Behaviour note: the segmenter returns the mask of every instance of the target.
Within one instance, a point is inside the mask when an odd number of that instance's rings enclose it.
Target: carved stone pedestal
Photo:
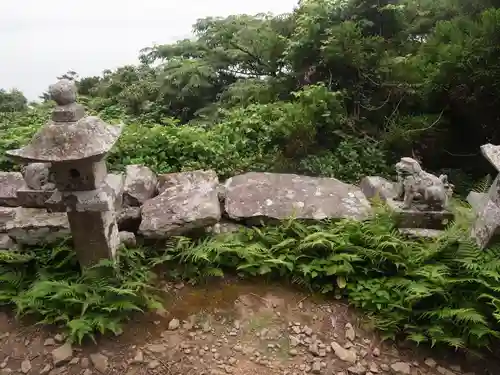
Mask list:
[[[386,202],[388,206],[392,209],[395,215],[399,228],[409,228],[432,229],[442,230],[454,219],[454,215],[451,211],[445,210],[436,211],[427,209],[425,204],[415,204],[409,209],[402,209],[403,202],[395,201],[389,198]]]

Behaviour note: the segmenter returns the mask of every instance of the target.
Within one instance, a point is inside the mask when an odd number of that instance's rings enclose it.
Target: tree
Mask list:
[[[0,89],[0,112],[17,112],[26,111],[28,102],[24,94],[20,90],[14,89],[7,91],[3,89]]]
[[[280,15],[261,14],[203,18],[194,23],[194,38],[143,49],[140,54],[141,64],[124,66],[96,77],[80,77],[74,71],[67,72],[64,77],[74,79],[88,106],[109,118],[122,117],[143,124],[183,125],[219,131],[237,144],[240,136],[246,153],[254,152],[273,161],[265,168],[278,168],[276,159],[269,157],[270,149],[280,153],[280,168],[285,169],[336,170],[330,163],[360,164],[358,171],[370,164],[361,160],[369,149],[372,160],[379,160],[379,155],[385,155],[387,164],[404,155],[413,155],[434,170],[452,166],[477,176],[485,172],[477,168],[479,146],[487,141],[500,142],[497,126],[499,113],[496,107],[499,51],[497,46],[500,25],[497,8],[500,0],[375,0],[302,0],[292,13]]]

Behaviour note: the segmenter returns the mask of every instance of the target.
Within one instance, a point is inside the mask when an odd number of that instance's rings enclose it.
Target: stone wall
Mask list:
[[[291,174],[280,174],[252,172],[232,177],[222,184],[214,171],[197,171],[156,175],[147,166],[129,165],[122,177],[124,181],[119,201],[123,204],[118,208],[117,220],[122,239],[131,242],[132,233],[145,239],[160,240],[177,235],[187,235],[194,231],[203,231],[217,233],[235,230],[241,225],[257,225],[263,222],[274,223],[292,216],[301,219],[311,220],[351,218],[360,219],[368,217],[371,212],[370,203],[359,188],[332,178],[316,178]],[[51,194],[51,190],[33,190],[33,181],[45,178],[46,171],[38,165],[23,169],[24,174],[17,172],[0,172],[0,249],[13,248],[19,245],[33,245],[52,242],[60,238],[70,235],[68,220],[65,212],[49,212],[42,202]]]

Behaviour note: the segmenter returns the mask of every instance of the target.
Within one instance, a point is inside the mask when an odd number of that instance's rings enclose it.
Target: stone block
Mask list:
[[[17,191],[18,202],[21,207],[30,208],[45,208],[46,202],[54,193],[54,191],[42,190],[36,190],[24,188]]]
[[[5,229],[8,235],[15,240],[18,244],[29,245],[36,245],[49,244],[69,236],[70,235],[68,219],[65,213],[50,213],[43,209],[19,207],[15,209],[15,214],[13,219],[8,221],[5,225]]]
[[[0,206],[4,206],[15,207],[19,206],[19,203],[17,195],[18,190],[26,187],[26,185],[22,173],[18,172],[0,172]]]
[[[196,189],[200,185],[209,184],[211,189],[213,189],[215,183],[215,188],[219,191],[218,182],[218,178],[215,171],[207,170],[209,171],[198,170],[194,171],[190,171],[178,173],[160,174],[157,178],[157,184],[158,192],[161,193],[170,188],[187,190]]]
[[[394,183],[384,178],[377,176],[367,176],[362,179],[360,183],[360,189],[368,199],[373,199],[378,197],[381,201],[385,202],[387,199],[391,199],[395,197],[397,193],[395,188]]]
[[[218,178],[214,171],[197,171],[193,172],[177,173],[168,175],[171,179],[162,176],[163,182],[161,194],[147,201],[142,207],[142,219],[138,233],[149,239],[162,239],[172,236],[184,234],[196,229],[200,229],[217,223],[221,217],[220,203],[218,196]]]
[[[285,220],[291,217],[306,220],[340,219],[347,218],[361,220],[370,216],[372,212],[370,203],[359,188],[333,178],[319,178],[289,174],[265,173],[252,172],[233,177],[226,181],[225,210],[230,219],[257,224],[261,221],[268,222]]]
[[[454,219],[454,214],[450,211],[446,210],[438,211],[429,211],[426,204],[415,204],[409,209],[402,209],[403,202],[393,200],[389,198],[386,202],[390,209],[394,212],[398,228],[409,228],[432,229],[442,230]]]
[[[52,121],[57,122],[73,122],[77,121],[81,119],[85,116],[85,108],[81,105],[77,103],[69,103],[69,104],[58,106],[53,110],[52,115]]]

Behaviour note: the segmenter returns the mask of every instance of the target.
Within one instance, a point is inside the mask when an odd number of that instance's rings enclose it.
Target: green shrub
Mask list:
[[[369,140],[361,139],[346,139],[340,143],[338,147],[333,151],[310,155],[301,160],[298,166],[297,171],[304,174],[317,176],[334,177],[343,181],[350,182],[359,182],[363,177],[371,175],[387,176],[391,174],[391,169],[387,164],[387,158],[383,151]]]
[[[26,145],[33,135],[45,121],[49,118],[50,114],[44,106],[19,113],[0,113],[0,170],[5,171],[16,169],[20,167],[6,157],[5,152],[8,150],[15,149],[20,147]]]

